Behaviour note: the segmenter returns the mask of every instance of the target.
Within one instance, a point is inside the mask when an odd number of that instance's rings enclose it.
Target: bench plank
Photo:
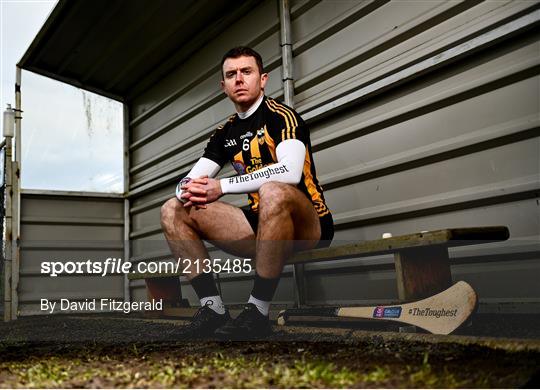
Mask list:
[[[457,228],[436,230],[423,233],[417,233],[344,245],[300,252],[285,261],[285,264],[295,264],[360,257],[363,257],[394,253],[404,249],[440,245],[445,245],[450,247],[484,243],[484,242],[503,241],[509,238],[508,228],[504,226],[491,226],[489,227]],[[182,276],[181,272],[176,273],[131,273],[127,276],[131,280],[157,278],[168,276]]]
[[[421,299],[438,293],[450,287],[452,283],[448,248],[457,246],[474,245],[488,242],[503,241],[509,239],[509,229],[504,226],[490,226],[488,227],[456,228],[417,233],[332,247],[301,252],[286,260],[284,264],[302,264],[323,261],[372,256],[393,253],[395,261],[398,295],[400,301],[409,301]],[[143,274],[131,273],[127,276],[130,280],[145,279],[151,297],[169,297],[170,303],[176,306],[181,298],[180,286],[178,277],[183,273],[147,273]],[[165,279],[164,285],[160,284]]]
[[[508,240],[509,234],[508,228],[504,226],[496,226],[494,227],[444,229],[422,233],[416,233],[383,239],[374,240],[339,246],[300,252],[285,262],[287,264],[293,264],[315,262],[319,261],[372,256],[393,253],[405,249],[438,245],[453,246],[459,246],[484,243],[485,242]]]

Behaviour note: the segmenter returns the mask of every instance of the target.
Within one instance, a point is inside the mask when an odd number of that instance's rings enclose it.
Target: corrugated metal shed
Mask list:
[[[461,226],[508,225],[512,239],[507,244],[455,250],[451,253],[454,277],[473,283],[486,310],[540,311],[540,293],[538,289],[540,221],[538,198],[540,191],[540,89],[540,14],[538,1],[334,1],[300,0],[291,3],[296,108],[309,123],[317,167],[329,205],[335,216],[337,240],[366,240],[380,237],[383,232],[401,233]],[[219,59],[227,48],[241,44],[251,45],[262,54],[271,77],[266,92],[277,99],[283,96],[277,0],[265,0],[230,8],[223,2],[211,1],[189,20],[199,28],[191,28],[186,36],[170,31],[183,28],[151,2],[107,2],[118,6],[99,10],[95,2],[61,2],[21,63],[22,67],[126,101],[127,108],[129,163],[129,205],[132,260],[167,256],[159,222],[159,206],[173,194],[175,181],[195,163],[213,129],[230,115],[232,108],[219,89]],[[307,268],[307,303],[380,302],[396,298],[392,259],[384,257],[311,265]],[[252,284],[247,276],[224,276],[222,286],[226,302],[243,302]],[[289,304],[293,299],[290,273],[286,272],[275,300]],[[174,2],[178,16],[187,14],[202,2]],[[145,298],[142,283],[131,284],[133,298]],[[136,8],[147,10],[134,16],[134,24],[124,15]],[[59,37],[68,33],[77,37],[63,44]],[[243,204],[242,197],[228,199],[238,205]],[[185,292],[193,298],[190,287]]]

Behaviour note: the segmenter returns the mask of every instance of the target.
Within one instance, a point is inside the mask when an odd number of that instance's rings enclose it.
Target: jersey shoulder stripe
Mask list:
[[[269,102],[268,103],[273,109],[274,110],[283,113],[288,119],[291,127],[297,127],[298,125],[297,114],[287,106],[283,105],[272,99],[271,99],[267,101]]]
[[[267,99],[266,103],[268,108],[273,112],[276,113],[284,119],[284,127],[282,130],[282,140],[296,138],[296,134],[295,133],[298,126],[298,121],[295,114],[292,110],[285,106],[276,102],[275,100],[271,99]]]
[[[291,117],[292,121],[291,123],[295,126],[298,126],[298,118],[297,120],[298,115],[296,112],[289,107],[272,99],[270,99],[271,104],[275,107],[282,110],[288,114]]]
[[[268,108],[273,112],[277,114],[283,118],[284,123],[287,128],[291,126],[291,122],[290,118],[284,111],[279,109],[274,105],[272,100],[267,100],[266,103]]]

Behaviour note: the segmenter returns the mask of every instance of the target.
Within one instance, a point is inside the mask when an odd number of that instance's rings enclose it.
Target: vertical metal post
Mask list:
[[[12,279],[13,239],[13,210],[12,206],[13,184],[13,175],[12,171],[13,167],[12,160],[12,137],[6,136],[4,167],[5,171],[5,231],[4,235],[5,245],[4,274],[4,321],[10,321],[12,318],[11,314],[12,312],[11,308],[12,292],[11,284]]]
[[[21,158],[22,154],[21,150],[22,146],[21,129],[22,112],[21,97],[21,68],[17,66],[16,71],[15,98],[15,161],[13,161],[13,204],[13,238],[14,240],[12,250],[12,273],[11,288],[12,292],[11,301],[11,319],[16,319],[18,316],[18,290],[20,262],[20,219],[21,199],[20,195],[21,189]]]
[[[284,92],[284,101],[287,106],[294,107],[294,90],[292,68],[292,41],[290,17],[290,7],[289,0],[279,0],[280,28],[280,41],[282,53],[282,77]]]
[[[282,53],[282,78],[284,94],[284,101],[287,106],[294,107],[294,85],[292,53],[292,40],[290,14],[290,5],[289,0],[279,0],[280,32],[280,42]],[[293,275],[295,291],[295,303],[296,307],[302,307],[305,303],[304,264],[295,264],[293,267]]]
[[[129,191],[129,138],[129,109],[127,104],[125,101],[123,104],[123,155],[124,159],[123,170],[124,192],[124,261],[130,261],[131,252],[130,235],[130,202],[128,197]],[[131,302],[130,281],[127,274],[124,274],[124,302]]]

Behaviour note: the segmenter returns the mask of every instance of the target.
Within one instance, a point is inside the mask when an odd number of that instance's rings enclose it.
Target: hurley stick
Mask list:
[[[474,312],[477,306],[477,295],[471,286],[463,281],[459,281],[446,290],[427,298],[414,302],[396,305],[357,307],[332,307],[288,309],[281,311],[278,315],[278,325],[285,325],[289,317],[294,316],[345,317],[379,320],[395,321],[419,327],[433,334],[450,334],[466,321]]]

